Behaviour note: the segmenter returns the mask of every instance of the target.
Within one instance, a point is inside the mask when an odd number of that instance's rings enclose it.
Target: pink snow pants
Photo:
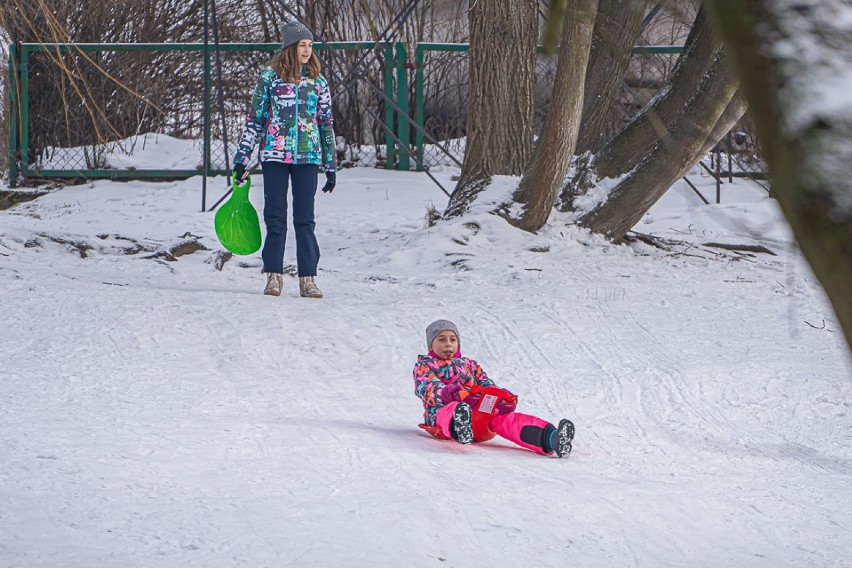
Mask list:
[[[526,426],[535,427],[545,429],[549,423],[535,416],[514,412],[504,414],[498,414],[493,417],[489,425],[492,431],[498,435],[520,446],[542,455],[551,455],[544,451],[542,447],[522,440],[521,431]],[[436,424],[445,436],[451,438],[450,426],[452,422],[453,413],[458,402],[452,402],[438,409],[436,417]]]

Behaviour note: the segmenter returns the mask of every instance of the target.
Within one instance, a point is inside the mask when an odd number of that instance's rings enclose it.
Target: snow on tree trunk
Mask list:
[[[704,78],[705,72],[714,60],[721,45],[721,39],[714,32],[706,16],[705,10],[701,9],[698,13],[686,42],[685,48],[672,73],[672,78],[667,88],[634,120],[601,152],[598,161],[598,172],[601,177],[615,177],[627,171],[659,141],[661,135],[667,132],[680,115],[685,101],[692,97],[698,85]]]
[[[470,203],[487,184],[492,175],[520,175],[532,152],[534,133],[534,75],[538,34],[538,2],[534,0],[490,0],[471,3],[469,11],[470,35],[470,91],[466,145],[461,176],[445,213],[446,218],[463,214]]]
[[[563,24],[560,55],[555,78],[552,102],[548,115],[534,150],[532,159],[526,168],[518,188],[513,196],[513,201],[522,207],[502,208],[497,212],[522,229],[533,232],[540,229],[546,222],[553,208],[555,198],[561,186],[569,165],[569,158],[573,153],[578,134],[583,105],[583,88],[597,8],[598,0],[572,0],[568,3],[566,20]],[[519,216],[513,217],[513,211],[519,211]]]
[[[852,6],[845,0],[751,0],[747,2],[708,0],[707,5],[728,48],[742,81],[742,90],[748,101],[770,172],[773,192],[790,224],[803,253],[832,303],[848,343],[852,348],[852,176],[850,172],[852,157]]]
[[[707,70],[713,62],[721,45],[721,39],[714,33],[703,9],[698,12],[684,49],[672,74],[669,84],[621,131],[596,155],[588,154],[575,159],[575,172],[560,191],[556,206],[559,211],[573,210],[575,199],[594,187],[604,178],[619,178],[632,170],[661,143],[666,144],[673,152],[677,150],[676,144],[669,136],[672,126],[680,117],[684,107],[695,93],[698,86],[705,78]]]
[[[654,149],[609,191],[605,201],[587,213],[579,215],[581,224],[618,242],[634,226],[659,198],[703,156],[702,149],[712,147],[718,140],[710,140],[709,136],[727,109],[737,90],[737,83],[721,51],[706,74],[704,80],[685,106],[668,133],[662,137]]]

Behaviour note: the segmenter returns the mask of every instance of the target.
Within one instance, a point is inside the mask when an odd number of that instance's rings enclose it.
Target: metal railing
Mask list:
[[[72,177],[122,179],[157,178],[186,178],[200,174],[215,175],[227,174],[227,157],[213,160],[212,151],[222,152],[211,134],[212,115],[215,111],[209,93],[201,105],[204,122],[198,166],[192,169],[95,167],[87,161],[81,168],[78,163],[56,163],[62,159],[46,160],[31,156],[30,143],[30,63],[34,55],[43,54],[58,58],[65,54],[101,52],[182,52],[202,54],[203,76],[207,94],[212,83],[212,47],[202,43],[150,44],[11,44],[10,49],[8,89],[10,104],[9,151],[9,173],[10,187],[15,187],[19,176],[26,178],[67,178]],[[433,149],[427,150],[427,138],[433,141],[441,135],[430,135],[425,120],[426,91],[434,86],[426,77],[427,56],[454,53],[466,56],[470,45],[458,43],[419,43],[411,54],[408,44],[403,42],[343,42],[314,43],[315,50],[379,50],[382,55],[382,85],[372,87],[384,93],[381,107],[384,123],[380,125],[383,136],[385,157],[383,167],[419,171],[440,163],[460,163],[462,150],[442,148],[443,158]],[[279,44],[253,43],[218,43],[219,53],[252,52],[272,53],[280,48]],[[634,48],[634,54],[678,54],[683,46],[643,46]],[[555,62],[548,59],[544,64],[551,65]],[[447,162],[448,152],[455,152]]]
[[[203,53],[204,81],[209,88],[212,81],[212,61],[213,50],[200,43],[167,44],[159,43],[129,44],[25,44],[10,44],[8,85],[10,106],[9,141],[8,157],[10,187],[15,188],[19,176],[26,178],[70,178],[74,177],[120,179],[161,178],[181,179],[205,173],[202,166],[192,169],[160,169],[77,167],[44,167],[31,163],[30,150],[30,63],[33,55],[43,53],[58,56],[65,54],[101,52],[188,52]],[[206,155],[207,175],[229,174],[224,168],[215,166],[211,158],[212,145],[210,116],[213,112],[210,97],[203,101],[203,110],[205,126],[202,139],[202,151]],[[252,43],[243,44],[223,43],[218,45],[218,50],[223,53],[244,52],[274,52],[280,48],[280,44]],[[345,50],[370,50],[378,46],[373,42],[343,42],[314,43],[314,48],[319,51],[328,49]],[[384,51],[385,68],[384,73],[388,79],[392,79],[394,44],[385,44],[378,47]],[[384,128],[393,132],[394,118],[393,109],[386,107]],[[384,86],[385,94],[392,99],[395,97],[393,80],[386,80]],[[385,144],[392,145],[393,141],[389,135],[385,138]]]

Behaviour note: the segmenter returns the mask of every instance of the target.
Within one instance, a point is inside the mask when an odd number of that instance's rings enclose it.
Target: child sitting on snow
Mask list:
[[[457,326],[449,320],[437,320],[428,326],[426,332],[428,355],[420,355],[413,371],[416,394],[421,398],[424,408],[424,419],[426,427],[437,427],[442,435],[464,445],[473,442],[472,411],[478,403],[483,394],[470,392],[474,384],[483,387],[495,386],[477,362],[460,354],[460,336]],[[570,420],[562,419],[557,427],[535,416],[515,412],[516,403],[510,400],[502,400],[497,406],[497,413],[493,415],[488,426],[491,431],[523,447],[544,455],[556,454],[560,458],[571,452],[574,433],[574,426]]]

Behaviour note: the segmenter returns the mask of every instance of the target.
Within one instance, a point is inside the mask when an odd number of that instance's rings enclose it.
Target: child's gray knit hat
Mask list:
[[[280,28],[281,46],[282,49],[286,48],[304,39],[313,41],[314,38],[312,33],[303,23],[296,21],[284,23]]]
[[[431,350],[431,344],[437,335],[439,335],[442,331],[449,330],[454,332],[460,343],[460,334],[456,325],[451,321],[443,319],[439,319],[428,325],[426,330],[427,350]]]

